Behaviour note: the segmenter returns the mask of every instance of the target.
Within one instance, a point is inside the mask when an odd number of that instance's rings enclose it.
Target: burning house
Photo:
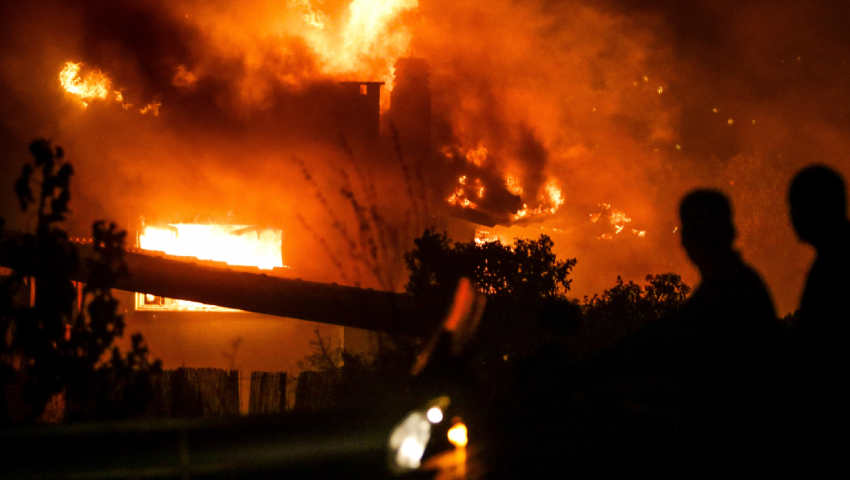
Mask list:
[[[157,227],[166,241],[191,236],[191,225],[219,225],[230,239],[268,239],[276,256],[271,270],[254,270],[257,275],[399,291],[405,280],[403,254],[425,227],[445,228],[455,240],[551,236],[558,255],[578,258],[571,293],[578,297],[604,291],[620,276],[639,280],[648,274],[675,271],[690,285],[698,277],[678,244],[676,209],[680,197],[698,185],[727,190],[738,211],[739,249],[766,277],[782,313],[793,311],[809,257],[800,252],[783,213],[786,181],[803,163],[848,158],[845,85],[850,77],[844,11],[824,0],[812,9],[794,5],[730,7],[723,2],[701,2],[685,8],[658,1],[471,2],[419,1],[158,2],[37,0],[1,6],[0,53],[2,178],[17,178],[29,141],[42,136],[65,148],[76,170],[69,232],[84,238],[93,220],[105,217],[128,229],[144,249],[194,258],[191,262],[227,262],[229,269],[255,268],[212,256],[201,261],[201,245],[174,254],[168,246],[146,246]],[[166,366],[212,366],[250,371],[292,371],[307,353],[315,324],[257,314],[178,304],[164,291],[123,297],[130,331],[140,329]],[[27,230],[10,188],[0,188],[2,212],[10,229]],[[339,327],[321,327],[333,343],[357,343]],[[226,252],[252,249],[241,244],[222,247]]]

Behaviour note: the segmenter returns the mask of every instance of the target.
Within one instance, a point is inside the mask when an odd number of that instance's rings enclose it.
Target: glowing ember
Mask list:
[[[560,189],[554,181],[545,186],[546,195],[539,198],[540,204],[536,208],[530,209],[527,204],[523,204],[523,208],[513,215],[514,220],[526,219],[534,216],[555,214],[564,203],[563,195]],[[507,180],[509,187],[511,175],[509,175]]]
[[[477,230],[475,233],[474,241],[476,245],[482,245],[488,243],[492,243],[499,242],[503,245],[510,245],[511,243],[507,237],[491,234],[491,232],[486,230]]]
[[[450,205],[463,207],[464,208],[470,208],[474,209],[477,208],[477,204],[473,203],[467,196],[465,190],[461,188],[457,188],[446,200]]]
[[[304,12],[302,16],[303,21],[319,29],[324,29],[327,19],[327,15],[313,7],[309,0],[292,0],[292,4],[298,5],[302,8]]]
[[[591,223],[598,223],[600,219],[606,219],[615,229],[614,235],[618,234],[624,230],[627,223],[632,222],[632,219],[623,212],[617,209],[613,209],[610,204],[603,203],[599,205],[600,211],[589,215]],[[634,235],[641,238],[645,237],[646,230],[631,229],[630,232]],[[610,233],[606,233],[597,238],[610,240],[614,238]]]
[[[283,267],[281,248],[282,234],[281,230],[267,229],[237,225],[216,225],[176,224],[162,227],[146,226],[139,238],[140,247],[146,250],[161,251],[169,255],[193,257],[203,260],[221,261],[233,266],[252,266],[264,269],[272,269],[276,267]]]
[[[80,75],[83,63],[67,62],[59,75],[60,82],[64,90],[76,96],[82,106],[86,108],[92,99],[106,99],[110,93],[111,81],[104,73],[99,70],[90,71],[84,77]],[[161,102],[153,101],[139,110],[141,114],[150,113],[158,117]],[[121,105],[126,111],[134,105],[124,102],[124,92],[120,89],[111,91],[114,100]]]
[[[88,101],[96,98],[105,99],[109,91],[110,81],[107,76],[98,70],[89,72],[84,78],[79,76],[83,63],[79,63],[67,62],[59,75],[60,82],[63,88],[68,92],[77,96],[79,100],[84,107],[88,107]]]
[[[552,205],[550,209],[550,213],[555,213],[560,206],[563,205],[564,201],[561,191],[556,184],[553,182],[546,186],[546,190],[549,197],[550,204]]]
[[[612,210],[609,221],[615,228],[617,234],[621,232],[624,228],[624,224],[633,221],[628,217],[624,213],[618,210]]]
[[[465,208],[477,208],[477,204],[470,200],[469,196],[472,195],[479,199],[483,198],[485,189],[480,179],[477,178],[471,182],[468,182],[467,176],[465,175],[458,178],[458,183],[460,184],[450,196],[446,198],[447,203],[454,206],[459,206]],[[466,191],[472,192],[469,194]]]
[[[477,148],[470,150],[466,153],[466,159],[476,165],[480,167],[484,162],[487,158],[488,154],[487,148],[480,144]]]
[[[188,71],[184,65],[180,65],[176,67],[174,76],[172,79],[172,84],[179,87],[190,87],[194,86],[197,82],[197,78],[192,72]]]
[[[147,105],[140,110],[140,114],[145,114],[149,112],[155,116],[159,116],[159,109],[162,103],[156,101]]]
[[[523,189],[520,185],[519,178],[512,174],[508,174],[505,178],[507,188],[509,192],[515,195],[520,195],[523,193]]]

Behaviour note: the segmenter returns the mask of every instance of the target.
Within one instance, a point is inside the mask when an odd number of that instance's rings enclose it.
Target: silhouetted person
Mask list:
[[[850,222],[847,218],[845,185],[841,175],[828,167],[816,165],[808,167],[798,173],[792,181],[789,193],[790,212],[792,223],[800,239],[816,248],[816,257],[808,276],[799,307],[796,331],[799,349],[797,379],[796,411],[792,419],[797,422],[797,432],[806,460],[822,464],[843,456],[843,452],[833,438],[845,435],[847,426],[847,350],[850,304],[847,300],[850,274]]]
[[[681,230],[682,245],[700,273],[701,282],[684,305],[681,317],[687,325],[697,329],[707,336],[703,343],[712,350],[710,354],[732,359],[745,354],[754,339],[760,338],[766,330],[776,326],[776,314],[770,293],[758,274],[741,260],[739,253],[733,249],[735,234],[730,203],[722,193],[711,190],[697,190],[686,196],[680,204]],[[724,347],[717,350],[714,345]]]
[[[815,248],[817,255],[808,276],[798,311],[798,326],[802,334],[812,341],[826,344],[837,342],[835,346],[841,346],[847,341],[848,305],[846,298],[848,294],[848,275],[850,271],[850,222],[847,218],[845,184],[839,174],[825,166],[811,166],[798,173],[791,184],[789,195],[791,219],[799,238]]]
[[[774,354],[771,348],[776,339],[778,323],[771,295],[759,275],[742,261],[733,244],[736,235],[729,201],[721,192],[710,190],[697,190],[687,195],[680,204],[682,246],[700,273],[701,281],[680,312],[679,324],[682,331],[678,353],[682,368],[681,382],[685,382],[684,399],[692,416],[692,426],[702,452],[690,451],[688,455],[705,456],[719,454],[737,456],[752,454],[752,444],[761,441],[763,425],[768,421],[763,417],[771,383],[765,373],[770,369]]]

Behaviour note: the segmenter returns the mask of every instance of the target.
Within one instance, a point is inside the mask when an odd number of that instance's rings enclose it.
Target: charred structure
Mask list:
[[[346,95],[345,100],[340,107],[338,121],[343,135],[348,134],[369,141],[375,141],[379,138],[380,126],[380,91],[385,82],[340,82]]]

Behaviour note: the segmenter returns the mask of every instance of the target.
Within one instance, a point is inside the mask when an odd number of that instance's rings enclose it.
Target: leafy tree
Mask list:
[[[123,334],[125,324],[122,316],[117,313],[118,301],[112,296],[111,288],[119,277],[128,274],[122,253],[126,232],[117,230],[115,225],[96,222],[93,227],[95,259],[87,259],[84,265],[76,247],[59,225],[69,212],[71,164],[64,161],[64,153],[60,147],[52,149],[49,141],[39,140],[31,144],[30,151],[34,158],[33,164],[26,164],[14,188],[23,211],[36,204],[37,224],[35,234],[5,235],[0,246],[0,257],[5,259],[12,272],[5,280],[0,291],[0,325],[5,341],[0,344],[4,387],[8,391],[13,383],[23,382],[23,397],[29,407],[28,418],[34,421],[43,411],[50,398],[64,390],[66,395],[66,419],[118,418],[141,414],[152,397],[150,375],[160,370],[159,361],[149,363],[141,335],[132,336],[132,350],[124,356],[112,343]],[[91,275],[83,291],[82,305],[77,309],[77,291],[71,280],[82,266],[86,266]],[[27,278],[35,281],[33,305],[19,293],[31,285]],[[40,190],[37,199],[31,186],[40,180]]]
[[[475,342],[476,357],[473,361],[474,367],[483,374],[497,377],[503,374],[511,359],[530,354],[545,344],[559,341],[562,336],[580,323],[581,312],[578,305],[566,297],[571,281],[568,276],[576,263],[575,259],[559,260],[552,251],[553,241],[543,234],[538,240],[516,239],[513,245],[505,245],[500,242],[452,242],[445,233],[438,233],[429,228],[415,242],[415,248],[404,256],[410,273],[406,289],[415,295],[422,296],[451,293],[462,277],[468,277],[488,298],[487,303]]]
[[[646,276],[647,283],[643,288],[631,281],[624,283],[622,278],[618,276],[616,285],[602,294],[591,297],[585,297],[583,305],[586,323],[609,322],[625,322],[635,325],[641,325],[664,318],[668,318],[675,314],[684,303],[687,296],[690,291],[690,287],[682,282],[679,274],[669,273]]]
[[[486,294],[492,299],[512,298],[523,301],[539,299],[565,299],[571,282],[567,277],[576,263],[575,259],[559,261],[551,250],[554,244],[548,236],[542,235],[538,240],[516,239],[513,246],[503,245],[500,241],[479,243],[473,241],[464,243],[453,243],[445,233],[436,233],[433,228],[425,231],[422,236],[414,241],[416,247],[404,257],[410,273],[407,291],[417,295],[435,291],[446,291],[454,288],[461,277],[468,277]]]

